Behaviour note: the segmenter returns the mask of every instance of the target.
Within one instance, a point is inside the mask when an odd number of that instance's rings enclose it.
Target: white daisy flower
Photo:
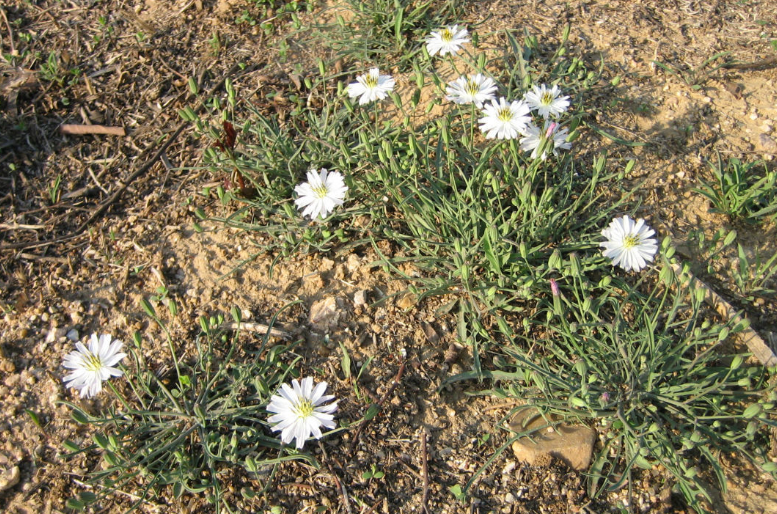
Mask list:
[[[525,137],[521,138],[520,143],[521,149],[525,151],[531,151],[531,158],[536,159],[541,148],[542,150],[541,160],[546,160],[548,150],[552,150],[552,153],[557,156],[559,149],[571,149],[571,143],[566,141],[568,134],[568,128],[563,128],[559,129],[558,123],[546,121],[542,130],[533,124],[528,125],[524,133]]]
[[[92,334],[90,339],[88,348],[80,342],[76,342],[76,349],[67,355],[63,361],[63,366],[73,371],[63,379],[67,387],[78,389],[81,397],[93,397],[102,391],[102,382],[114,377],[122,376],[124,372],[114,367],[127,355],[120,352],[124,344],[116,339],[111,343],[112,335],[104,334],[98,338],[96,334]]]
[[[308,182],[297,185],[294,190],[299,195],[295,202],[298,209],[303,209],[302,216],[309,216],[312,220],[320,216],[323,220],[335,207],[344,203],[345,195],[348,189],[344,182],[343,176],[337,171],[329,172],[323,168],[319,172],[312,168],[307,174]]]
[[[477,74],[466,77],[462,76],[450,83],[446,88],[446,99],[457,104],[474,104],[481,109],[484,103],[494,99],[497,87],[495,81],[481,74]]]
[[[561,89],[556,85],[549,89],[544,84],[539,86],[533,86],[533,90],[525,93],[524,98],[532,110],[536,110],[540,116],[546,118],[553,117],[557,117],[568,109],[570,104],[569,96],[561,96]]]
[[[492,98],[490,105],[486,105],[483,109],[484,117],[479,119],[480,129],[486,134],[486,138],[511,139],[517,138],[519,134],[523,132],[531,120],[529,106],[523,101],[514,101],[508,104],[505,98],[500,98],[498,102]]]
[[[608,240],[600,243],[600,246],[604,248],[603,255],[611,260],[613,265],[621,267],[627,271],[639,271],[646,266],[646,262],[652,262],[658,248],[656,239],[650,237],[656,232],[645,224],[644,220],[640,218],[636,222],[627,215],[613,220],[608,227],[602,230],[602,235]]]
[[[463,28],[459,29],[457,24],[445,28],[439,31],[432,31],[430,36],[426,40],[426,47],[430,56],[435,56],[438,52],[441,57],[447,54],[456,55],[463,44],[469,42],[467,29]]]
[[[321,405],[333,399],[335,395],[323,395],[327,388],[327,382],[321,382],[314,389],[312,377],[305,377],[300,384],[296,379],[292,381],[292,387],[284,383],[279,391],[280,395],[273,395],[267,409],[275,415],[268,417],[268,422],[276,424],[272,427],[273,432],[281,431],[281,439],[283,443],[288,444],[296,438],[296,449],[302,449],[306,440],[312,435],[317,439],[322,438],[321,426],[332,429],[335,425],[333,413],[337,411],[337,402],[326,405]]]
[[[359,104],[363,105],[377,100],[381,100],[387,97],[388,93],[393,90],[396,81],[389,75],[379,75],[379,68],[371,68],[368,73],[357,77],[356,81],[347,86],[347,92],[351,98],[360,97]]]

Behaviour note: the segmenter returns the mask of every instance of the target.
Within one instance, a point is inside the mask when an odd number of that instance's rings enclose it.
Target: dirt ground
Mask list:
[[[307,341],[300,351],[306,367],[319,369],[341,401],[339,417],[353,423],[363,415],[369,401],[358,400],[340,368],[342,342],[357,366],[374,359],[359,385],[373,398],[391,392],[381,413],[360,436],[351,457],[339,449],[351,446],[354,432],[343,432],[311,450],[329,466],[316,470],[301,464],[284,464],[277,485],[263,499],[243,500],[238,492],[251,478],[236,477],[227,494],[246,512],[264,512],[276,505],[289,512],[422,512],[424,505],[423,457],[428,461],[428,512],[515,513],[618,512],[619,501],[631,512],[685,512],[658,470],[646,472],[627,487],[593,502],[585,495],[584,477],[556,461],[542,468],[523,465],[506,452],[483,474],[466,503],[456,502],[448,487],[466,482],[505,440],[506,433],[493,428],[513,405],[463,394],[478,387],[470,383],[437,391],[442,379],[468,369],[470,354],[455,341],[455,318],[442,312],[445,297],[416,303],[402,292],[407,285],[370,264],[378,258],[371,248],[281,259],[258,252],[259,241],[249,234],[206,222],[195,232],[195,206],[214,216],[228,215],[235,207],[201,195],[202,187],[224,182],[199,165],[206,142],[178,117],[177,110],[198,103],[187,83],[192,76],[202,90],[224,98],[223,79],[230,76],[244,101],[283,108],[283,96],[293,93],[300,76],[316,73],[313,47],[282,18],[273,36],[246,20],[259,12],[251,0],[41,1],[6,0],[0,7],[0,53],[17,58],[18,67],[0,59],[0,374],[0,510],[11,513],[65,512],[65,499],[84,490],[83,476],[98,460],[61,460],[62,440],[89,440],[60,401],[78,399],[63,386],[61,361],[76,339],[99,331],[127,341],[136,329],[161,349],[147,356],[152,367],[164,364],[163,336],[144,314],[139,302],[163,285],[181,308],[171,327],[184,353],[200,317],[240,307],[245,320],[266,323],[277,310],[296,299],[302,302],[283,313],[280,323]],[[777,6],[773,1],[527,1],[483,0],[467,3],[465,22],[491,45],[504,41],[500,29],[524,27],[543,42],[556,43],[565,24],[571,24],[570,52],[604,68],[602,81],[591,93],[598,126],[622,138],[650,144],[629,148],[586,131],[576,155],[585,164],[605,148],[613,159],[637,158],[636,179],[646,180],[639,193],[640,212],[659,232],[682,244],[694,230],[710,234],[730,223],[724,216],[707,213],[708,204],[690,189],[711,176],[706,162],[716,156],[764,160],[772,170],[777,152]],[[727,463],[731,489],[715,503],[719,512],[777,512],[777,485],[731,456]],[[774,345],[777,326],[774,297],[742,302],[724,277],[717,280],[718,291],[747,313],[759,335]],[[774,255],[775,227],[735,226],[748,254]],[[210,512],[203,498],[185,495],[142,505],[141,512]],[[122,126],[127,135],[63,135],[62,124]],[[325,303],[337,316],[327,327],[314,322],[310,313]],[[131,496],[116,494],[101,512],[121,512],[131,504]],[[390,389],[404,348],[408,362],[394,390]],[[322,19],[321,6],[311,14],[299,14],[303,24]],[[381,480],[361,478],[374,465],[386,474]],[[288,34],[288,60],[278,58],[277,47]],[[86,410],[99,408],[100,398],[82,402]],[[58,68],[45,67],[50,53],[58,56]],[[720,52],[730,53],[706,67],[702,63]],[[26,409],[38,414],[43,428],[34,425]],[[674,68],[680,76],[665,72],[653,60]],[[55,203],[50,191],[60,181]],[[238,272],[225,275],[251,257]],[[428,434],[426,454],[420,442]],[[722,259],[720,270],[734,264]],[[703,275],[704,262],[693,267]]]

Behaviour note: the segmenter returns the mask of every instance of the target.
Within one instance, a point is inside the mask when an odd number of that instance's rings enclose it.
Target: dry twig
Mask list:
[[[270,335],[288,340],[291,339],[291,335],[287,332],[267,326],[263,324],[250,322],[242,322],[238,324],[237,322],[227,322],[222,325],[222,327],[228,330],[241,330],[263,334],[267,334],[269,330]]]
[[[9,37],[9,43],[11,52],[10,53],[11,56],[15,56],[16,52],[13,40],[13,33],[10,25],[6,16],[4,8],[0,8],[0,12],[7,28]]]
[[[0,230],[6,230],[10,231],[17,230],[36,230],[45,229],[48,227],[44,225],[17,224],[15,223],[11,224],[1,223],[0,226]]]
[[[64,124],[60,126],[60,133],[67,135],[78,135],[99,134],[121,136],[125,136],[126,132],[123,127],[119,127],[99,125],[86,125]]]
[[[740,339],[745,343],[752,354],[766,367],[772,367],[777,366],[777,357],[772,350],[754,330],[750,327],[749,322],[746,327],[739,335]],[[720,296],[708,285],[696,277],[688,270],[688,275],[693,279],[705,290],[705,302],[714,308],[720,315],[729,320],[746,320],[745,316],[735,310],[733,306]],[[676,275],[680,275],[682,271],[682,266],[676,263],[671,265]]]
[[[423,485],[422,508],[425,514],[428,514],[429,481],[428,470],[428,457],[427,444],[428,434],[425,428],[422,431],[421,447],[422,453],[422,467]]]

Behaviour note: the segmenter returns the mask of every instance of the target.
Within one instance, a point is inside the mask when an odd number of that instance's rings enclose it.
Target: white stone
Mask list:
[[[368,303],[366,297],[367,293],[366,290],[360,290],[354,293],[353,299],[353,303],[354,307],[364,306]]]
[[[310,309],[309,317],[309,321],[315,329],[322,330],[328,330],[337,325],[340,315],[338,308],[336,299],[333,297],[328,297],[313,303]]]

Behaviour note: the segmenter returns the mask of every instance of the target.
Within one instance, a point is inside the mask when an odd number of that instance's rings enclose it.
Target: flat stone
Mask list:
[[[554,428],[543,428],[514,442],[512,448],[517,459],[530,465],[535,465],[548,462],[551,457],[559,459],[572,468],[579,471],[586,470],[590,464],[596,436],[596,431],[584,425],[575,425],[559,424]],[[536,409],[528,408],[520,411],[510,423],[510,428],[518,433],[536,429],[547,424]]]
[[[20,470],[18,466],[14,466],[0,470],[0,492],[4,491],[11,488],[15,486],[19,483],[20,479]]]
[[[416,294],[410,293],[406,293],[401,296],[397,300],[396,304],[400,309],[407,310],[416,305],[418,298]]]
[[[365,306],[367,305],[367,290],[360,290],[355,292],[353,297],[353,301],[354,307]]]
[[[316,330],[328,330],[336,326],[339,320],[340,314],[335,297],[328,297],[321,300],[314,302],[310,309],[309,316],[309,321]]]
[[[771,153],[777,153],[777,143],[770,137],[765,134],[760,134],[758,141],[758,145],[760,150],[765,151]]]

